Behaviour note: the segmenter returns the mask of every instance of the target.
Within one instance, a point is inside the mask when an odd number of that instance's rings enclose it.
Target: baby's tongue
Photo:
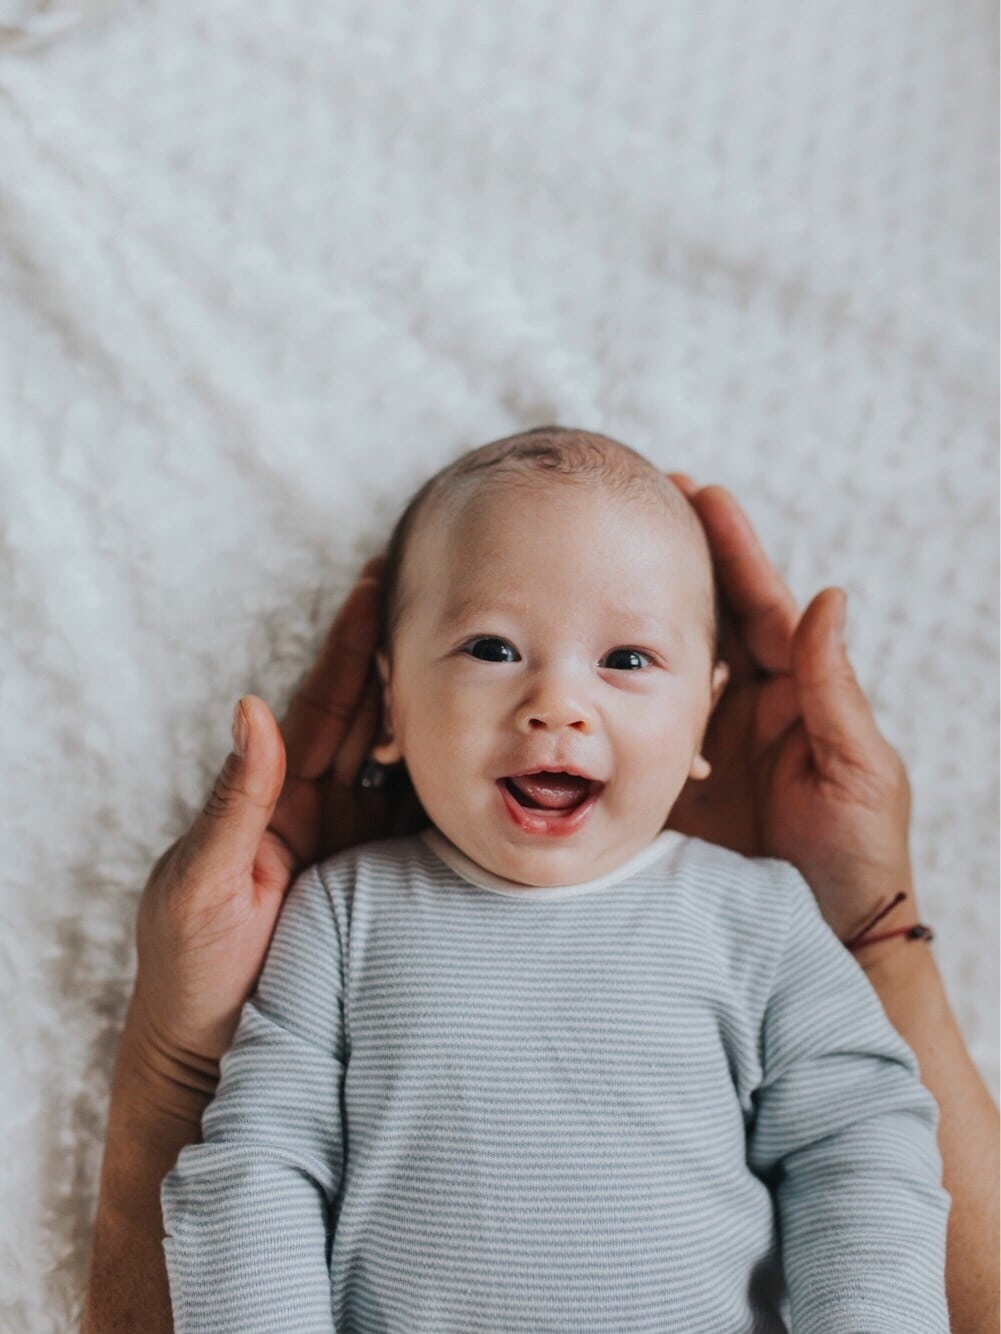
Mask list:
[[[521,793],[539,806],[548,809],[561,809],[578,804],[590,788],[590,781],[581,777],[564,773],[538,773],[509,778],[507,781]]]

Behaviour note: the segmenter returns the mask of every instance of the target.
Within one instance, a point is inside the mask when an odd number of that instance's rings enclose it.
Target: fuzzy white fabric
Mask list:
[[[848,589],[848,644],[881,725],[911,768],[919,900],[964,1033],[996,1092],[997,676],[996,16],[978,0],[755,0],[575,0],[207,3],[19,4],[0,37],[2,580],[5,872],[0,900],[0,988],[4,1017],[0,1178],[0,1326],[31,1334],[77,1327],[112,1059],[132,975],[136,901],[152,861],[193,815],[226,751],[232,702],[253,690],[280,710],[363,560],[381,546],[401,502],[424,476],[468,446],[548,420],[595,428],[630,442],[657,462],[733,488],[801,600],[831,582]]]

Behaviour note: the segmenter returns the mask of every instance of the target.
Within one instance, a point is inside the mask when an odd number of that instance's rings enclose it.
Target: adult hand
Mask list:
[[[280,728],[264,701],[247,695],[234,713],[234,743],[205,806],[188,832],[168,849],[154,867],[141,898],[137,926],[138,969],[128,1024],[145,1057],[171,1078],[201,1091],[211,1090],[243,1005],[259,976],[283,899],[298,869],[355,843],[408,831],[419,821],[411,788],[391,779],[385,787],[360,791],[354,783],[379,723],[379,693],[373,663],[381,598],[378,576],[385,558],[370,559],[336,617],[316,663],[293,698]]]
[[[737,501],[721,486],[699,487],[684,474],[671,474],[700,516],[714,557],[721,594],[721,656],[731,665],[730,681],[709,723],[703,752],[714,767],[708,779],[687,784],[669,817],[669,826],[752,855],[773,856],[793,862],[806,879],[827,922],[842,940],[850,939],[903,889],[909,897],[879,922],[877,934],[917,920],[908,845],[910,788],[903,762],[879,731],[847,656],[841,635],[844,594],[836,588],[822,589],[799,616],[793,597],[765,554]],[[998,1329],[998,1113],[951,1011],[932,951],[896,938],[864,947],[857,956],[893,1024],[918,1058],[922,1079],[937,1101],[944,1184],[952,1199],[947,1237],[946,1282],[952,1331],[974,1334]]]
[[[140,901],[137,929],[138,970],[115,1065],[82,1325],[85,1334],[122,1329],[168,1334],[174,1327],[162,1243],[161,1184],[183,1147],[198,1138],[203,1110],[216,1090],[220,1062],[261,969],[284,897],[299,867],[360,841],[414,831],[426,817],[407,782],[390,775],[383,789],[357,790],[354,780],[375,736],[381,696],[373,661],[382,595],[378,577],[384,558],[370,561],[336,617],[320,655],[279,726],[263,701],[251,696],[241,701],[234,718],[234,743],[203,812],[154,867]]]
[[[847,656],[843,639],[844,593],[833,586],[818,592],[800,617],[791,593],[763,550],[748,519],[733,496],[720,486],[698,487],[686,474],[669,474],[697,511],[712,550],[721,596],[721,655],[730,667],[730,680],[708,726],[704,751],[713,768],[707,780],[689,781],[671,812],[668,826],[750,855],[781,858],[794,864],[811,886],[826,920],[839,937],[847,940],[903,889],[910,897],[880,922],[880,931],[916,920],[908,842],[910,789],[904,764],[879,730]]]

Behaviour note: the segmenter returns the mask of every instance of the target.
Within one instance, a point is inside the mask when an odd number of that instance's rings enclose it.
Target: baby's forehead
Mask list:
[[[713,577],[708,548],[698,520],[682,493],[664,479],[679,501],[655,491],[629,496],[593,483],[549,482],[483,487],[440,503],[425,515],[423,554],[407,581],[414,593],[412,602],[450,620],[461,619],[458,613],[478,605],[490,589],[503,599],[520,581],[526,567],[519,539],[525,532],[522,520],[529,519],[531,533],[547,533],[554,514],[547,507],[549,501],[561,508],[558,543],[554,541],[553,552],[572,569],[583,554],[594,552],[596,523],[600,524],[601,542],[615,544],[619,536],[630,549],[644,552],[637,562],[635,583],[630,588],[629,567],[620,575],[616,594],[624,606],[642,607],[658,599],[649,574],[651,561],[670,570],[672,588],[689,587],[695,600],[703,605],[707,627],[712,631],[714,616]]]
[[[666,477],[641,459],[642,470],[627,479],[628,485],[610,485],[593,477],[551,477],[537,470],[501,473],[491,470],[475,477],[446,475],[442,487],[431,486],[415,514],[391,582],[390,644],[397,628],[409,622],[418,605],[439,620],[444,606],[464,601],[480,602],[493,582],[484,571],[513,568],[518,542],[505,541],[504,515],[520,516],[521,506],[534,511],[532,532],[548,533],[546,499],[568,501],[570,522],[559,523],[563,555],[576,539],[574,498],[589,502],[581,508],[580,538],[594,548],[594,531],[587,521],[600,520],[602,536],[615,538],[617,524],[632,539],[648,529],[664,542],[663,561],[671,568],[671,585],[691,588],[712,647],[718,636],[717,602],[711,554],[701,522],[686,496]],[[650,559],[661,560],[654,544],[652,557],[644,552],[645,578],[631,602],[643,606],[660,579],[650,580]]]
[[[543,519],[543,511],[547,503],[566,506],[571,522],[561,529],[562,540],[591,545],[594,539],[593,506],[600,506],[602,532],[605,537],[618,531],[631,537],[647,536],[653,541],[668,540],[674,548],[681,542],[697,559],[687,567],[694,578],[701,574],[700,566],[710,567],[711,561],[701,525],[683,494],[667,479],[658,474],[655,483],[629,493],[600,483],[557,481],[534,478],[491,479],[491,484],[459,489],[439,498],[435,513],[427,513],[428,530],[434,529],[451,549],[451,559],[461,561],[471,541],[481,536],[488,540],[498,517],[506,523],[527,517]]]

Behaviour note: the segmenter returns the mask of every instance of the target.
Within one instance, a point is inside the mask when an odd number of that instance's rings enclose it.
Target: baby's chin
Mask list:
[[[582,843],[575,847],[551,842],[535,847],[516,846],[490,847],[479,851],[457,844],[472,860],[493,874],[528,888],[552,888],[589,882],[613,871],[638,851],[638,847],[617,845],[613,848],[596,851],[593,846]]]
[[[483,812],[483,820],[476,820],[468,810],[466,819],[460,818],[454,807],[442,810],[440,821],[434,809],[427,812],[438,830],[476,865],[493,875],[525,887],[550,888],[586,883],[610,874],[651,843],[664,828],[665,818],[651,819],[642,826],[632,819],[626,827],[604,805],[600,793],[585,815],[581,826],[560,834],[532,832],[517,828],[518,813],[505,812],[504,803]]]

